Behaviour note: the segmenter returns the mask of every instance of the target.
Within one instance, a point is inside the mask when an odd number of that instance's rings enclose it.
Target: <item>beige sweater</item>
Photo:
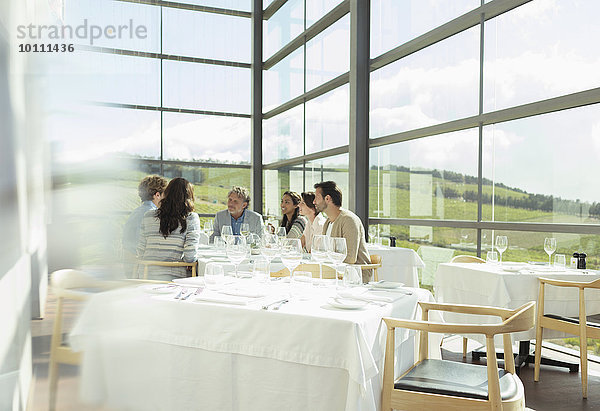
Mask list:
[[[351,211],[341,208],[340,213],[333,223],[328,218],[323,228],[323,234],[326,234],[330,224],[333,224],[331,233],[331,237],[342,237],[346,239],[347,251],[347,256],[344,262],[350,264],[371,264],[370,256],[366,247],[365,234],[364,228],[360,219]],[[363,281],[367,282],[372,274],[370,269],[363,271]]]

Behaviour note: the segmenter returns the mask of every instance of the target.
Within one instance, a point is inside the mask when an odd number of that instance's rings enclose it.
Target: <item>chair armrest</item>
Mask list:
[[[421,331],[437,333],[452,334],[473,334],[494,335],[503,333],[502,329],[503,323],[479,325],[469,324],[443,323],[414,320],[403,320],[385,317],[383,319],[389,329],[394,328],[404,328]]]
[[[540,277],[539,279],[540,283],[548,284],[553,286],[566,287],[589,288],[600,288],[600,279],[596,279],[591,281],[574,281],[553,279]]]
[[[511,316],[516,311],[497,307],[479,306],[459,304],[439,303],[419,302],[420,306],[425,310],[445,311],[459,313],[481,315],[486,315],[497,316],[505,319]]]

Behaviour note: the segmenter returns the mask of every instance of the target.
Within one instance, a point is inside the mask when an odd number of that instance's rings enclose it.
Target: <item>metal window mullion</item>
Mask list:
[[[155,6],[192,11],[209,13],[240,17],[251,18],[251,12],[213,7],[168,1],[160,0],[114,0],[128,3],[132,3],[146,5]]]
[[[262,0],[253,0],[252,27],[252,84],[251,121],[252,125],[251,146],[251,183],[252,203],[254,211],[263,214],[263,182],[262,127],[263,117],[262,113],[263,77],[262,79],[263,69],[262,57],[263,49],[262,43],[263,31],[263,13]]]
[[[477,219],[478,223],[482,221],[482,212],[483,170],[483,124],[479,122],[478,129],[478,172]],[[484,82],[484,30],[485,16],[481,13],[480,30],[480,63],[479,94],[479,115],[483,114]],[[476,233],[477,239],[476,252],[477,256],[481,257],[482,229],[478,228]],[[481,0],[482,6],[484,0]]]

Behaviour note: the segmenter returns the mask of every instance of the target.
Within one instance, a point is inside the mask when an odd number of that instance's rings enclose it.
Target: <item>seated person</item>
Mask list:
[[[346,238],[347,256],[344,262],[348,264],[370,264],[370,256],[366,247],[365,232],[362,222],[359,217],[352,212],[341,207],[342,203],[342,192],[334,181],[325,181],[314,185],[315,191],[315,198],[314,203],[318,211],[326,213],[328,218],[324,226],[322,234],[332,237]],[[363,282],[367,283],[372,275],[372,270],[363,270]]]
[[[281,206],[283,217],[280,224],[280,227],[285,227],[287,238],[301,238],[306,225],[306,218],[299,215],[299,206],[302,199],[298,193],[290,191],[287,191],[282,195]]]
[[[139,240],[137,247],[137,257],[143,260],[166,261],[175,261],[195,262],[199,243],[200,224],[199,217],[194,211],[195,202],[193,189],[193,185],[183,178],[174,178],[165,189],[163,198],[158,209],[145,212],[142,222]],[[149,266],[148,273],[149,279],[170,281],[175,278],[188,276],[186,267],[173,267]],[[138,271],[140,278],[143,272],[143,267],[139,266]]]
[[[304,192],[301,194],[302,200],[299,206],[300,214],[306,217],[308,220],[301,239],[303,247],[306,251],[310,252],[312,244],[312,239],[314,235],[322,235],[323,229],[326,219],[316,208],[314,204],[315,195],[314,192]]]
[[[133,211],[128,218],[124,226],[123,231],[122,244],[124,251],[130,254],[132,258],[135,256],[140,230],[142,219],[145,213],[150,210],[156,210],[160,203],[164,191],[167,185],[167,181],[164,177],[156,175],[151,175],[143,178],[138,187],[138,195],[143,203]]]
[[[250,232],[262,236],[263,228],[262,216],[254,211],[248,209],[250,201],[250,196],[247,189],[243,187],[234,186],[228,194],[227,209],[216,213],[213,225],[213,232],[211,240],[216,236],[221,236],[221,230],[223,226],[231,226],[234,235],[240,235],[241,225],[244,223],[248,224]]]

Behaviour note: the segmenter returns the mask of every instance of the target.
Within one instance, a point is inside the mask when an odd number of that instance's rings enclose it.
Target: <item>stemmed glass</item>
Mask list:
[[[372,243],[374,242],[377,232],[377,226],[373,225],[370,225],[368,228],[369,242]]]
[[[347,253],[347,247],[345,238],[339,238],[333,237],[335,238],[330,238],[330,246],[328,251],[328,255],[329,259],[333,261],[335,266],[336,272],[336,285],[337,283],[337,269],[340,264],[346,259]]]
[[[203,226],[203,230],[204,232],[209,238],[210,240],[210,237],[213,233],[213,222],[209,220],[209,221],[204,222]]]
[[[502,255],[506,250],[508,247],[508,241],[507,236],[497,236],[496,239],[496,247],[498,251],[500,254],[500,259],[499,263],[502,264]]]
[[[273,234],[264,234],[261,243],[261,253],[265,258],[268,262],[268,268],[270,274],[270,264],[273,259],[279,254],[280,250],[280,246],[279,241],[277,236]]]
[[[300,239],[286,239],[281,240],[281,258],[282,262],[290,272],[290,276],[292,278],[294,269],[299,265],[302,259],[302,248]]]
[[[221,227],[221,236],[225,242],[225,243],[229,243],[229,237],[233,235],[232,227],[230,225],[226,225]]]
[[[277,230],[277,235],[280,241],[287,237],[286,227],[278,227]]]
[[[328,259],[328,254],[330,242],[328,236],[324,235],[314,235],[311,249],[311,253],[312,259],[319,263],[319,274],[320,282],[322,285],[322,263]]]
[[[552,254],[556,251],[557,245],[556,238],[545,238],[544,243],[544,248],[545,252],[549,255],[549,267],[551,264],[551,258]]]
[[[235,273],[236,279],[238,276],[238,267],[241,262],[247,257],[248,248],[244,237],[239,235],[230,235],[228,243],[227,241],[226,250],[227,256],[231,262],[235,267]]]
[[[245,223],[242,223],[240,229],[240,234],[247,238],[250,233],[250,231],[249,224]]]

